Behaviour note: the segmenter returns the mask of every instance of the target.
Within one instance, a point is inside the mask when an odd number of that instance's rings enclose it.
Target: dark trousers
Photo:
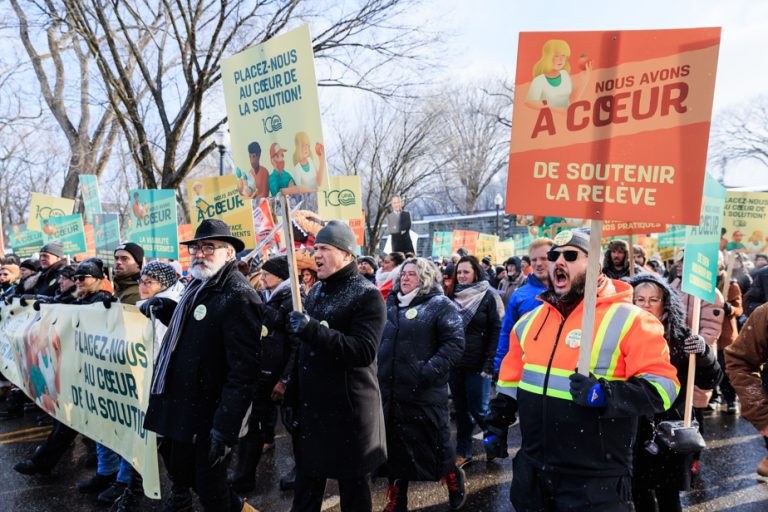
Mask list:
[[[653,489],[645,489],[636,493],[634,501],[636,512],[656,512],[657,509],[661,512],[682,512],[682,508],[680,498],[680,494],[678,490],[673,488],[657,488]]]
[[[193,488],[206,512],[239,512],[243,506],[240,499],[229,487],[226,480],[227,474],[228,459],[211,468],[208,462],[209,441],[206,439],[195,444],[176,441],[167,438],[163,440],[165,454],[164,459],[171,479],[175,486]]]
[[[522,454],[518,454],[513,461],[513,477],[510,498],[517,512],[559,512],[570,511],[617,512],[629,512],[634,511],[631,476],[597,477],[589,477],[541,471],[526,459]]]
[[[54,420],[53,428],[46,440],[45,443],[39,446],[31,457],[33,463],[42,468],[52,469],[55,466],[70,446],[79,433],[58,421]]]
[[[323,478],[315,478],[303,475],[299,469],[297,470],[293,504],[290,512],[320,512],[323,500],[327,479]],[[367,477],[356,479],[342,479],[338,481],[340,496],[340,507],[342,512],[372,512],[372,504],[369,481]]]
[[[736,391],[732,386],[728,377],[727,373],[723,371],[723,377],[719,385],[719,388],[727,404],[733,404],[736,398]],[[724,350],[718,350],[717,358],[720,365],[723,370],[726,368],[724,354]]]

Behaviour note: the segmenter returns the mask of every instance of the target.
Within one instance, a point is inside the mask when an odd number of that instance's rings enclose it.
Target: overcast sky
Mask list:
[[[750,0],[721,1],[705,0],[643,0],[639,2],[571,1],[523,2],[508,0],[450,0],[437,3],[430,2],[414,16],[426,19],[426,27],[432,30],[446,27],[446,72],[454,79],[476,79],[492,72],[514,77],[519,31],[593,30],[683,28],[712,26],[721,26],[722,30],[714,103],[714,114],[761,94],[768,94],[768,59],[763,52],[768,46],[768,2]],[[768,186],[768,171],[754,173],[756,165],[746,162],[727,174],[729,186],[761,185]],[[755,175],[762,176],[757,182]]]

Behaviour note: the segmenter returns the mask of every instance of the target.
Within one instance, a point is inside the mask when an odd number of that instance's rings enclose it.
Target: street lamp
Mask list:
[[[496,227],[495,231],[497,236],[499,236],[499,211],[503,203],[503,198],[500,193],[497,193],[494,199],[494,203],[496,210]]]
[[[214,140],[218,148],[220,154],[220,158],[219,165],[220,176],[223,176],[224,164],[224,157],[226,153],[229,136],[228,137],[228,132],[225,127],[225,125],[221,125],[217,130],[214,135]]]

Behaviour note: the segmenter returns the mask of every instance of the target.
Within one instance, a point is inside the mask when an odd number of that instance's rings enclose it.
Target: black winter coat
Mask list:
[[[768,301],[768,266],[765,266],[754,274],[752,284],[749,289],[744,298],[745,314],[748,316],[758,307]]]
[[[297,471],[311,477],[341,479],[359,478],[377,469],[386,459],[385,434],[380,392],[376,373],[376,354],[386,318],[385,306],[380,292],[358,272],[355,261],[313,286],[307,299],[306,312],[311,319],[300,335],[295,376],[287,393],[298,419],[298,432],[294,437]]]
[[[48,267],[45,271],[41,271],[36,284],[33,290],[24,292],[25,293],[36,295],[42,295],[52,297],[56,296],[60,291],[58,280],[58,275],[61,268],[65,266],[66,262],[61,260]]]
[[[387,305],[387,321],[378,356],[378,375],[382,396],[386,428],[388,459],[381,472],[387,476],[409,480],[439,480],[452,469],[454,462],[454,448],[451,438],[447,384],[450,370],[461,358],[464,343],[462,324],[456,305],[435,286],[429,293],[416,296],[408,307],[400,308],[396,290],[390,293]]]
[[[677,490],[688,490],[690,486],[690,468],[692,456],[672,453],[659,443],[659,455],[653,455],[645,449],[645,444],[653,438],[654,424],[663,421],[676,421],[684,418],[689,355],[684,352],[684,343],[691,333],[687,326],[682,303],[676,298],[677,292],[662,278],[654,274],[642,273],[626,280],[634,285],[640,282],[652,282],[664,289],[665,307],[665,317],[663,322],[665,329],[665,337],[670,350],[670,361],[677,371],[677,376],[681,386],[677,397],[670,409],[652,417],[640,417],[635,446],[635,457],[634,484],[638,489],[669,488]],[[694,378],[695,385],[702,389],[714,389],[722,378],[723,372],[711,347],[706,345],[705,352],[696,357],[696,372]]]
[[[297,345],[292,341],[296,338],[288,335],[286,328],[286,320],[288,313],[293,309],[290,285],[280,289],[267,300],[264,293],[260,292],[265,304],[263,308],[264,314],[261,342],[261,361],[259,381],[267,384],[273,387],[280,379],[288,379],[292,376]]]
[[[166,375],[164,393],[160,395],[151,394],[144,424],[145,428],[178,441],[189,443],[201,438],[207,439],[213,427],[224,436],[229,444],[236,442],[242,423],[252,399],[253,387],[259,365],[259,343],[262,325],[263,307],[260,297],[237,268],[235,262],[228,262],[208,283],[209,287],[201,291],[191,311],[184,325]]]
[[[489,289],[485,294],[474,316],[467,326],[464,333],[465,345],[463,355],[456,368],[478,373],[485,371],[488,375],[493,374],[493,365],[499,338],[501,319],[496,305],[495,292]]]

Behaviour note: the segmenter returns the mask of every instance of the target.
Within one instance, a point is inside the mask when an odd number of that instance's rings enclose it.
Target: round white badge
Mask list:
[[[407,319],[411,320],[417,317],[418,313],[417,309],[415,308],[411,308],[406,311],[405,316]]]
[[[263,325],[261,331],[261,337],[263,338],[267,336],[268,336],[269,332],[267,327]]]
[[[566,245],[571,241],[573,237],[573,233],[569,230],[565,230],[557,234],[554,239],[554,245],[558,246],[562,246]]]
[[[567,334],[565,341],[566,346],[570,348],[580,348],[581,333],[582,334],[580,329],[574,329]]]
[[[327,321],[326,320],[322,320],[320,323],[320,325],[322,325],[326,327],[329,327],[329,325]]]
[[[193,313],[194,318],[199,321],[203,319],[206,315],[207,313],[207,309],[205,305],[201,304],[195,308],[195,309]]]

